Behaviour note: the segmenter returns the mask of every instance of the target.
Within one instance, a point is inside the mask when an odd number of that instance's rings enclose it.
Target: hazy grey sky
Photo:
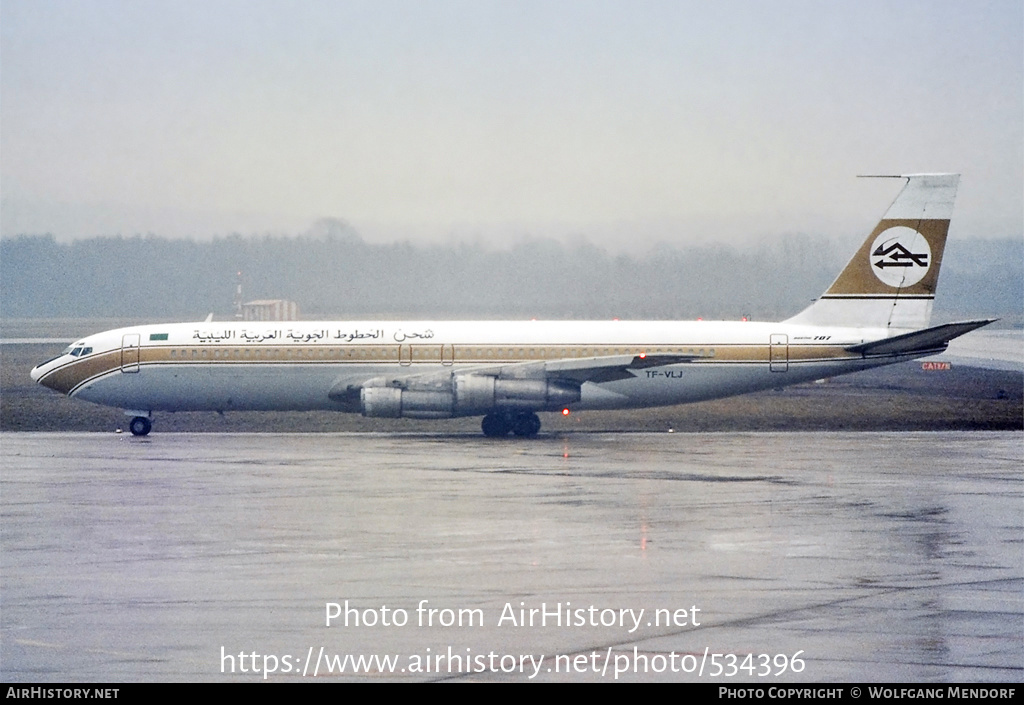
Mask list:
[[[883,212],[899,185],[854,179],[855,174],[944,171],[964,173],[953,227],[960,236],[1021,236],[1024,227],[1024,2],[975,0],[630,2],[247,0],[0,0],[0,230],[5,234],[52,232],[60,238],[136,232],[207,237],[228,232],[302,232],[318,217],[344,218],[369,239],[467,237],[492,242],[534,234],[614,240],[621,246],[802,231],[839,235],[869,227]]]

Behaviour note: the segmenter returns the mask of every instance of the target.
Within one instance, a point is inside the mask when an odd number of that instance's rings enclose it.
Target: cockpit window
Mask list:
[[[86,347],[79,344],[72,344],[66,348],[57,356],[39,364],[37,367],[41,367],[50,363],[66,355],[71,355],[77,357],[91,353],[93,349],[92,347]]]
[[[91,346],[87,347],[80,344],[72,344],[62,351],[61,356],[66,355],[77,357],[90,354],[94,351]]]

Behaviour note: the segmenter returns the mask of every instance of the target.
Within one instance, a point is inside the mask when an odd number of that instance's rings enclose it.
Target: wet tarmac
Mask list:
[[[0,675],[4,681],[425,680],[794,682],[882,681],[1021,682],[1024,672],[1024,437],[1020,433],[944,433],[574,434],[494,441],[471,435],[377,434],[155,434],[145,439],[116,434],[0,433],[2,536]]]

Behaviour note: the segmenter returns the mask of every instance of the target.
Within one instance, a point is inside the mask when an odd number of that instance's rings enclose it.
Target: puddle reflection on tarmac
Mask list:
[[[780,682],[891,681],[1017,681],[1024,679],[1024,446],[1021,433],[936,433],[582,434],[496,441],[470,436],[379,434],[155,434],[142,440],[125,435],[12,433],[2,435],[2,676],[8,681],[287,680],[314,676],[331,680],[484,680]]]

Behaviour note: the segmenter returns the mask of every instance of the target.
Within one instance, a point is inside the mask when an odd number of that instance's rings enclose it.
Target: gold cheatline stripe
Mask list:
[[[218,347],[146,346],[139,348],[141,366],[156,364],[322,364],[327,363],[370,364],[411,362],[405,351],[412,350],[411,364],[426,364],[513,364],[525,362],[620,355],[661,354],[694,355],[694,360],[678,364],[805,362],[853,359],[860,356],[836,345],[810,345],[789,343],[774,346],[738,344],[693,346],[685,345],[617,346],[612,345],[572,346],[554,345],[444,346],[443,359],[441,345],[419,346],[403,346],[403,357],[399,361],[397,345],[341,348],[312,346],[271,348],[239,347]],[[40,380],[47,387],[66,394],[90,380],[120,370],[122,365],[122,349],[87,356],[56,369]],[[779,357],[781,347],[787,347],[787,356]],[[776,351],[775,359],[770,355],[773,346]]]
[[[419,346],[402,346],[401,359],[397,345],[341,348],[311,346],[291,348],[203,347],[142,347],[140,363],[215,364],[257,363],[262,364],[342,362],[353,363],[407,362],[428,363],[456,362],[462,364],[498,363],[511,364],[523,362],[598,357],[650,355],[693,355],[693,363],[718,361],[741,362],[760,362],[769,360],[771,348],[787,347],[789,360],[811,360],[859,357],[837,345],[782,344],[761,344],[616,346],[612,345],[567,346],[563,345],[499,345]]]
[[[106,373],[121,369],[121,348],[85,357],[66,364],[52,371],[39,380],[45,386],[65,394],[69,393],[84,382],[88,380]]]

